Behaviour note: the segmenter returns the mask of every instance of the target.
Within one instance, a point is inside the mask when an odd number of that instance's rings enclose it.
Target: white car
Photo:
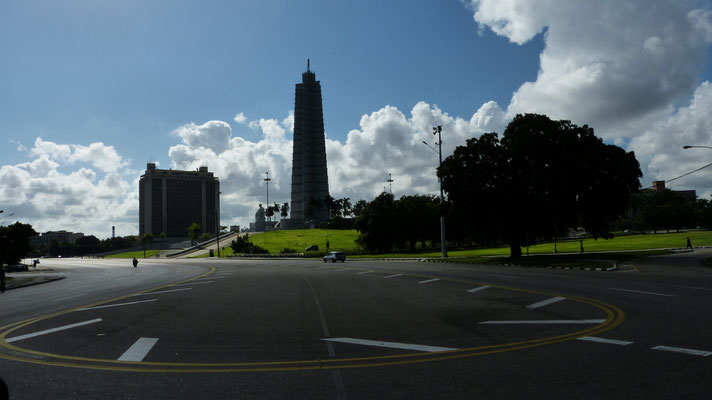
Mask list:
[[[324,262],[331,261],[335,263],[337,261],[345,262],[346,257],[345,256],[343,252],[331,252],[324,256]]]

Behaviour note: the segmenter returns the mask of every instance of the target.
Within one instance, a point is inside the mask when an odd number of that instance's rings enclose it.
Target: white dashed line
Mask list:
[[[158,338],[145,338],[143,337],[138,339],[135,343],[118,358],[118,361],[142,361],[158,340]]]
[[[682,286],[683,288],[699,290],[712,291],[712,288],[699,287],[693,286]]]
[[[115,307],[128,305],[139,304],[139,303],[152,302],[157,301],[157,299],[149,299],[151,300],[138,301],[125,303],[121,303],[108,305],[98,306],[95,307],[81,308],[74,311],[82,311],[98,309],[105,308]]]
[[[433,278],[435,279],[431,279],[418,282],[419,284],[423,284],[433,282],[441,280],[438,278]]]
[[[586,337],[582,337],[578,338],[578,340],[595,342],[600,343],[619,345],[623,345],[621,346],[628,345],[634,343],[634,342],[618,340],[599,338],[600,337],[584,336]]]
[[[652,348],[653,350],[657,350],[674,352],[686,354],[706,357],[712,355],[712,351],[708,351],[692,349],[674,347],[664,346],[657,346]]]
[[[456,350],[458,349],[445,347],[423,345],[403,343],[393,342],[378,341],[362,339],[342,337],[343,338],[325,338],[321,340],[326,341],[344,343],[379,347],[383,347],[417,351],[428,352],[436,352]]]
[[[487,285],[483,285],[472,289],[467,290],[467,292],[472,293],[473,293],[484,290],[488,288],[490,288],[491,287]]]
[[[393,275],[385,276],[384,279],[394,278],[396,277],[403,276],[403,274],[395,274]]]
[[[352,269],[350,268],[344,268],[340,269],[336,269],[333,271],[347,271]]]
[[[581,320],[514,320],[492,321],[485,321],[479,323],[481,324],[593,324],[602,323],[606,321],[605,319],[585,319]]]
[[[134,296],[141,296],[159,294],[168,293],[182,291],[188,290],[192,290],[192,288],[183,288],[179,289],[176,289],[163,291],[153,292],[143,293],[131,295]]]
[[[561,301],[566,299],[563,297],[557,297],[559,296],[552,298],[532,304],[528,305],[526,308],[530,309],[534,309],[538,308],[557,302]]]
[[[628,289],[616,288],[608,288],[611,290],[621,291],[642,294],[655,295],[660,296],[671,297],[675,297],[674,295],[651,292],[632,290]]]
[[[103,320],[100,318],[95,319],[77,323],[49,329],[32,333],[5,339],[6,342],[9,343],[30,338],[43,335],[60,331],[73,328],[82,326],[94,323],[100,322]]]
[[[368,274],[373,272],[375,271],[371,270],[369,271],[365,271],[357,273],[357,274],[361,275],[359,274]]]

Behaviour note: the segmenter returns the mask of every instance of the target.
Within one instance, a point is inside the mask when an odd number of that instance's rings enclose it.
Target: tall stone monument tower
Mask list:
[[[308,59],[307,71],[302,74],[302,83],[296,84],[295,95],[294,119],[293,164],[291,190],[291,220],[312,221],[317,224],[329,221],[329,212],[326,203],[326,199],[329,195],[327,167],[321,89],[320,82],[316,80],[315,73],[310,68]]]

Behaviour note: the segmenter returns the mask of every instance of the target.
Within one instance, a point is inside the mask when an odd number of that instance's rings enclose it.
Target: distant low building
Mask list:
[[[51,231],[45,232],[31,238],[32,245],[36,248],[47,247],[55,240],[59,243],[74,244],[78,238],[84,237],[84,233],[77,233],[71,232],[64,230],[58,231]]]
[[[139,232],[141,236],[149,232],[157,237],[163,232],[168,237],[176,238],[188,236],[187,228],[194,223],[199,224],[203,232],[210,234],[215,234],[219,223],[220,213],[220,204],[219,200],[220,188],[219,181],[207,167],[201,167],[196,171],[165,170],[156,168],[155,163],[148,163],[145,173],[140,177],[139,186]]]

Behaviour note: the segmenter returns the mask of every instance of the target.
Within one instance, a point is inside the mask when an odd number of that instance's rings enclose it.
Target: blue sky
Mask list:
[[[607,141],[635,151],[645,175],[643,186],[655,179],[668,179],[707,163],[712,154],[681,150],[682,144],[712,144],[705,107],[712,102],[709,55],[712,32],[709,1],[686,0],[664,1],[631,0],[591,2],[562,0],[394,1],[210,1],[8,1],[0,3],[0,76],[0,206],[41,230],[68,229],[107,237],[113,224],[121,235],[136,233],[138,223],[137,180],[149,160],[165,168],[191,169],[205,164],[220,177],[223,187],[223,224],[248,224],[264,194],[260,177],[268,169],[275,179],[269,196],[279,202],[289,201],[291,138],[289,116],[294,104],[294,85],[300,80],[308,57],[322,84],[332,196],[371,199],[384,187],[388,172],[393,172],[395,194],[436,192],[432,154],[421,142],[434,124],[443,124],[447,151],[488,130],[501,131],[515,112],[537,112],[591,126]],[[704,171],[675,183],[675,188],[691,188],[708,197],[712,192],[709,176]]]

